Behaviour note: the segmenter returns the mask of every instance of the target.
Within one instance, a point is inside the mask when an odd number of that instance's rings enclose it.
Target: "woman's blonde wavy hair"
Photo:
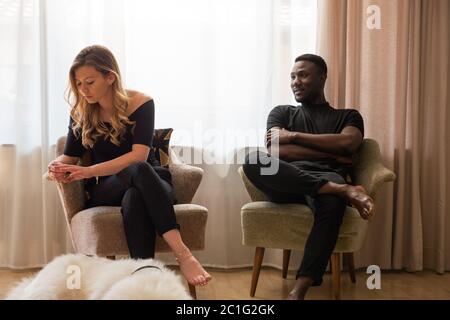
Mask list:
[[[110,50],[105,47],[97,45],[85,47],[75,58],[69,71],[69,83],[66,98],[71,107],[70,115],[74,121],[72,127],[74,134],[78,139],[81,130],[82,145],[87,148],[93,148],[94,144],[100,138],[108,139],[118,147],[123,136],[126,132],[126,125],[136,123],[127,119],[126,112],[128,105],[128,96],[122,85],[121,76],[117,62]],[[89,104],[84,97],[81,96],[76,85],[75,74],[76,70],[83,66],[92,66],[99,72],[106,76],[112,73],[116,78],[111,87],[113,94],[113,114],[110,121],[111,125],[110,130],[100,119],[100,107],[98,103],[94,104]]]

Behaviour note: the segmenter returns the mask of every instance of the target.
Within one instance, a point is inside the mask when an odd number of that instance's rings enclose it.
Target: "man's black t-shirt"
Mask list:
[[[126,131],[119,146],[115,145],[108,139],[99,138],[95,143],[92,149],[87,149],[82,145],[81,134],[76,137],[72,129],[73,119],[70,118],[69,128],[64,151],[64,155],[75,157],[81,157],[86,151],[90,151],[91,157],[92,165],[111,160],[132,151],[132,144],[142,144],[151,148],[154,134],[154,104],[153,100],[149,100],[137,108],[133,113],[128,116],[128,119],[136,123],[126,126]],[[160,177],[169,182],[171,179],[170,172],[165,168],[161,167],[153,152],[150,152],[147,161],[153,166]],[[112,124],[103,121],[103,125],[110,129]]]
[[[364,137],[364,128],[363,119],[360,113],[354,109],[336,109],[332,107],[327,103],[322,104],[294,106],[288,105],[283,105],[275,107],[269,114],[267,122],[267,130],[276,127],[284,128],[289,131],[300,132],[314,134],[339,134],[345,127],[350,126],[358,128]],[[322,159],[312,160],[310,161],[303,160],[291,162],[294,164],[310,170],[325,171],[333,171],[345,176],[348,169],[337,162],[333,159]]]

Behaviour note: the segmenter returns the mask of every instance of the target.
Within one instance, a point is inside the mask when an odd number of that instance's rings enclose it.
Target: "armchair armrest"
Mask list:
[[[174,151],[170,147],[170,154],[169,169],[171,173],[172,177],[172,182],[174,190],[175,197],[178,204],[187,203],[191,203],[192,200],[199,186],[203,176],[203,169],[193,166],[182,163],[177,157]]]
[[[63,205],[63,207],[67,222],[70,227],[70,222],[73,216],[78,212],[83,210],[85,205],[85,198],[84,185],[83,181],[76,181],[69,183],[60,183],[56,182],[50,178],[48,172],[43,173],[43,179],[54,182],[57,186],[58,192]]]
[[[252,183],[247,177],[244,172],[242,166],[240,166],[238,170],[238,172],[250,197],[253,202],[260,201],[269,201],[268,197],[261,191],[255,187]]]
[[[378,163],[373,165],[366,168],[358,175],[354,181],[355,184],[359,185],[363,185],[366,190],[371,197],[374,198],[384,182],[391,182],[395,180],[395,174],[390,170],[382,165]]]
[[[378,143],[372,139],[365,139],[359,151],[359,159],[352,171],[352,180],[354,184],[363,186],[371,197],[374,198],[384,182],[389,182],[394,181],[396,177],[394,173],[383,165],[381,161],[380,149]]]

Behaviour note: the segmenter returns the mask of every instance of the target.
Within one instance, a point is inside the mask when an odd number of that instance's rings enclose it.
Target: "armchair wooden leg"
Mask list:
[[[340,257],[341,259],[340,253],[333,253],[331,257],[332,267],[332,290],[333,298],[336,300],[340,300],[340,275],[341,271],[340,264]]]
[[[250,293],[250,297],[254,297],[258,280],[261,267],[264,255],[265,249],[266,248],[261,247],[257,247],[255,251],[254,262],[252,275],[252,279]]]
[[[291,253],[291,250],[285,249],[283,251],[283,261],[282,278],[284,279],[288,278],[287,277],[288,270],[290,257]]]
[[[354,253],[352,252],[348,252],[350,253],[344,253],[343,256],[344,262],[347,266],[350,277],[352,283],[356,283],[355,271],[354,264]]]
[[[191,297],[195,300],[197,299],[196,290],[195,286],[189,283],[188,284],[189,290]]]

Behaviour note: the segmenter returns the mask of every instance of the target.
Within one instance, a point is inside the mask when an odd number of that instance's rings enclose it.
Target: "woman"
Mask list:
[[[68,100],[71,105],[69,130],[64,153],[48,165],[50,177],[58,182],[67,183],[86,178],[86,189],[89,195],[86,207],[101,206],[121,206],[126,236],[131,258],[144,258],[154,257],[155,231],[159,233],[173,251],[182,273],[189,283],[196,285],[205,285],[211,278],[183,242],[181,237],[173,208],[174,201],[170,173],[166,168],[161,167],[153,154],[149,155],[153,137],[154,125],[154,103],[152,98],[136,91],[126,90],[122,87],[121,78],[118,65],[113,55],[107,48],[98,45],[85,48],[76,56],[69,73],[69,84]],[[93,165],[85,167],[75,165],[85,151],[90,151]]]

